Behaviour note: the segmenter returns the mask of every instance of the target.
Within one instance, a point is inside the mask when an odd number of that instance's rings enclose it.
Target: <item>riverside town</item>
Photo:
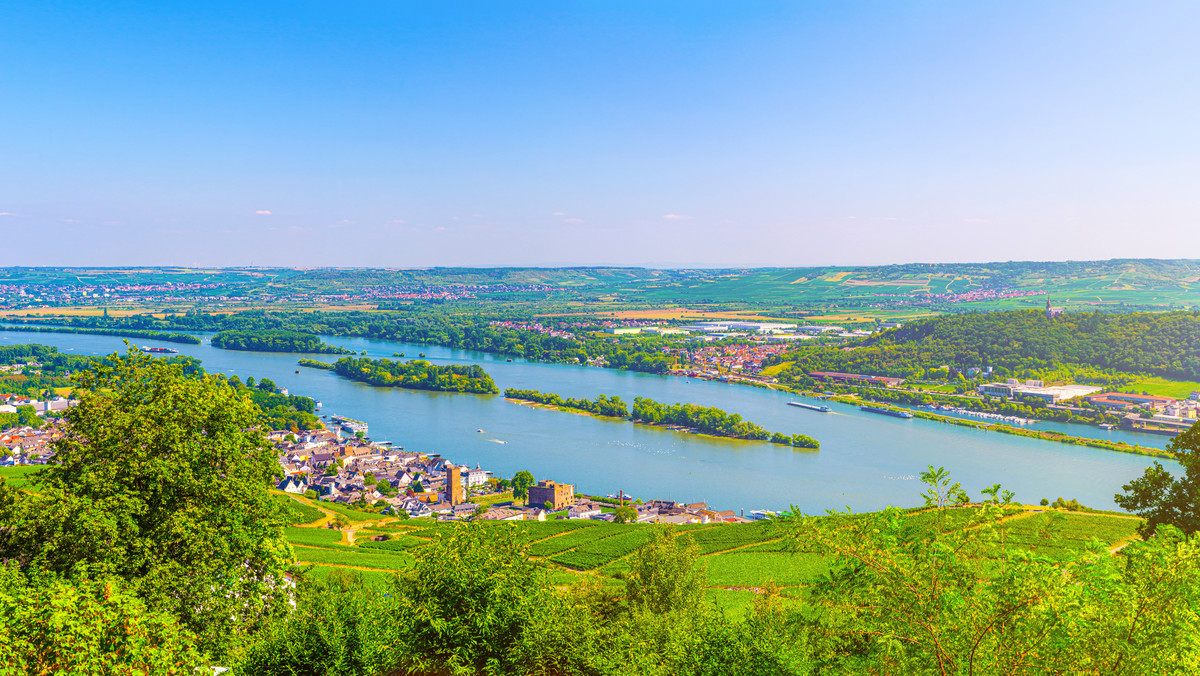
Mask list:
[[[5,5],[0,275],[0,676],[1124,676],[1200,674],[1200,154],[1198,3],[787,3],[635,3],[335,2],[97,3],[62,0]]]

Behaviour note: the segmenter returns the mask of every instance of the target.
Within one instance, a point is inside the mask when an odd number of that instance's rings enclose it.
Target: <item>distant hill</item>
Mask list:
[[[961,370],[973,367],[995,367],[1001,374],[1028,371],[1051,371],[1064,364],[1131,373],[1146,373],[1171,378],[1200,379],[1200,312],[1129,313],[1075,313],[1049,318],[1039,311],[1016,311],[1012,312],[955,314],[920,320],[867,338],[849,349],[825,348],[803,350],[780,359],[795,361],[794,369],[843,371],[899,377],[920,376],[923,370],[945,366]]]
[[[417,269],[267,268],[213,269],[170,268],[0,268],[0,285],[24,287],[184,284],[217,286],[191,292],[197,295],[255,296],[359,294],[370,288],[472,285],[552,288],[535,292],[531,298],[580,299],[597,302],[699,305],[772,310],[782,314],[823,309],[896,311],[918,309],[939,312],[1036,308],[1050,295],[1055,305],[1074,310],[1089,309],[1115,311],[1200,308],[1200,260],[1119,259],[1103,261],[1015,262],[787,268],[678,269],[672,270],[607,267],[531,268],[421,268]]]

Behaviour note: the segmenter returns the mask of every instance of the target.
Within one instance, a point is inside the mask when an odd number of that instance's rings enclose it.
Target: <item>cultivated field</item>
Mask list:
[[[781,586],[785,596],[797,598],[811,581],[828,570],[827,561],[815,553],[793,552],[784,529],[765,521],[756,523],[671,526],[694,539],[707,570],[708,598],[731,614],[739,614],[749,607],[758,589],[769,580]],[[298,562],[311,565],[313,574],[323,575],[333,568],[353,568],[382,583],[388,575],[412,565],[413,554],[443,530],[466,527],[462,524],[421,520],[398,520],[341,508],[336,511],[354,515],[355,545],[346,546],[342,531],[302,526],[286,529]],[[580,575],[598,576],[605,584],[620,585],[628,566],[627,558],[662,526],[639,524],[623,525],[596,521],[562,520],[542,522],[481,522],[474,527],[518,530],[528,547],[530,556],[549,565],[555,584],[568,585]],[[1107,514],[1049,512],[1040,507],[1014,508],[998,529],[1008,546],[1051,557],[1086,548],[1094,537],[1106,548],[1113,549],[1135,537],[1139,519]],[[968,521],[972,511],[963,508],[939,515],[928,512],[907,515],[916,527],[928,527],[942,517],[953,528]],[[389,539],[379,542],[370,538],[385,533]]]

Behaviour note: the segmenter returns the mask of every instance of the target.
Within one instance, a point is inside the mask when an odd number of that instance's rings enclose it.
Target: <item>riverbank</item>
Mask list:
[[[150,330],[82,328],[42,326],[6,325],[1,327],[4,331],[31,333],[54,333],[84,335],[110,336],[126,338],[137,338],[180,344],[197,345],[201,343],[200,339],[188,334],[163,332]]]
[[[1173,458],[1174,454],[1167,450],[1109,441],[1072,436],[1058,432],[1024,429],[1007,425],[963,419],[939,415],[926,411],[872,402],[877,407],[911,413],[914,418],[985,431],[993,431],[1010,435],[1079,446],[1083,446],[1116,452],[1155,457]],[[824,397],[828,400],[857,406],[868,400],[854,396],[842,395]]]
[[[1113,508],[1112,497],[1121,485],[1142,474],[1150,458],[1126,453],[1096,453],[1093,449],[1058,443],[1038,443],[953,425],[915,424],[860,412],[854,407],[833,403],[835,414],[817,414],[785,405],[796,397],[790,393],[617,370],[508,360],[484,354],[387,341],[333,338],[328,340],[373,358],[424,351],[435,365],[478,363],[494,376],[499,388],[539,389],[580,398],[604,391],[630,402],[638,396],[671,402],[700,402],[743,413],[772,430],[807,433],[821,440],[821,453],[792,453],[773,445],[744,443],[629,424],[609,425],[509,405],[497,396],[473,396],[372,386],[295,364],[303,355],[220,350],[205,344],[180,348],[181,355],[199,359],[209,371],[271,379],[276,385],[322,400],[324,412],[343,412],[370,423],[372,437],[401,441],[405,448],[481,464],[505,476],[531,468],[539,478],[574,480],[579,492],[604,494],[624,489],[627,494],[704,501],[736,508],[785,510],[794,502],[801,510],[818,514],[832,505],[849,505],[857,512],[913,504],[915,473],[930,464],[951,468],[966,487],[988,486],[1000,480],[1027,502],[1062,494],[1098,508]],[[91,335],[42,335],[39,341],[79,355],[105,355],[122,348],[120,339]],[[1115,430],[1099,437],[1142,444],[1129,433]],[[1148,445],[1166,445],[1163,436],[1141,435]],[[30,334],[9,333],[8,343],[19,343]],[[1175,462],[1162,460],[1170,472],[1180,471]]]

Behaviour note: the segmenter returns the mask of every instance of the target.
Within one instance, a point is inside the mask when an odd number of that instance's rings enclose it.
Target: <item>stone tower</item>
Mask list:
[[[461,467],[452,464],[447,468],[446,477],[446,491],[447,501],[453,506],[460,504],[464,502],[464,492],[462,484]]]

